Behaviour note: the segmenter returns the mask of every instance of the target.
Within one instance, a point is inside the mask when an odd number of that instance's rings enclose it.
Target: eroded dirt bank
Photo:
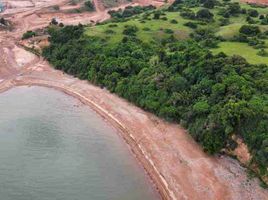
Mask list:
[[[55,3],[65,5],[66,1],[62,0],[54,1],[47,0],[45,4],[40,3],[31,8],[25,7],[9,10],[4,13],[8,18],[14,22],[15,28],[13,32],[0,32],[0,93],[15,86],[24,85],[35,85],[55,88],[60,90],[79,99],[86,104],[90,106],[110,123],[118,128],[119,132],[129,145],[152,179],[155,183],[164,199],[215,200],[248,200],[253,199],[260,200],[264,200],[268,199],[268,191],[261,188],[256,180],[248,180],[246,171],[235,161],[227,157],[211,157],[205,154],[199,146],[193,140],[185,130],[178,125],[167,123],[152,115],[134,106],[113,94],[105,90],[92,85],[85,81],[82,81],[65,74],[50,67],[46,61],[33,55],[16,45],[17,42],[25,30],[46,26],[54,15],[46,11],[47,5]],[[98,9],[95,13],[78,14],[70,16],[62,13],[58,13],[68,23],[77,23],[81,20],[89,21],[93,19],[101,20],[106,19],[107,10]]]

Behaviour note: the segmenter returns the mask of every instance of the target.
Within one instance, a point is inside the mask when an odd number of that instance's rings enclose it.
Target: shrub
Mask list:
[[[256,36],[260,39],[263,39],[264,40],[268,38],[266,33],[264,32],[261,33],[257,35],[259,36]]]
[[[219,18],[219,25],[221,26],[225,26],[229,24],[230,22],[228,18]]]
[[[161,20],[166,21],[168,20],[167,17],[162,17]]]
[[[52,37],[49,38],[49,41],[53,43],[65,44],[66,42],[70,40],[79,38],[83,33],[83,27],[80,23],[78,26],[66,26],[60,29],[54,27],[50,27],[48,30],[49,33]],[[62,34],[57,34],[60,33]],[[59,30],[61,31],[58,31]]]
[[[183,0],[176,0],[172,3],[173,4],[169,6],[167,10],[171,12],[177,11],[181,9],[183,5]]]
[[[197,28],[197,24],[193,22],[186,22],[184,25],[193,29],[196,29]]]
[[[234,40],[240,42],[247,43],[248,42],[248,38],[247,35],[239,33],[238,35],[234,36]]]
[[[89,11],[94,11],[95,10],[95,6],[94,6],[93,2],[89,1],[86,1],[84,4],[86,10]]]
[[[265,18],[264,15],[262,20],[261,18],[261,24],[264,25],[268,25],[268,16],[267,14]]]
[[[264,48],[265,46],[265,42],[258,39],[259,38],[254,37],[252,39],[251,37],[248,41],[248,45],[251,46],[252,46],[257,49]]]
[[[9,24],[7,22],[7,20],[5,20],[2,16],[0,19],[0,24],[7,26],[5,25]]]
[[[158,10],[157,12],[154,13],[153,19],[159,19],[161,14]]]
[[[240,33],[250,36],[255,36],[259,34],[261,32],[258,26],[247,25],[243,25],[239,30]]]
[[[114,27],[118,27],[118,25],[116,24],[110,24],[107,26],[111,28]]]
[[[58,5],[54,5],[53,8],[53,9],[57,11],[61,9],[60,8]]]
[[[179,22],[177,20],[173,19],[169,21],[171,22],[169,23],[176,24]]]
[[[110,29],[108,29],[104,31],[106,32],[104,33],[109,34],[114,34],[116,32]]]
[[[123,34],[133,36],[135,36],[137,31],[138,31],[138,28],[134,25],[126,25],[124,30],[123,33]]]
[[[267,57],[268,56],[268,52],[266,50],[262,49],[259,51],[258,51],[257,55],[264,57]]]
[[[145,31],[149,31],[152,30],[148,27],[144,27],[143,30]]]
[[[250,24],[256,24],[257,22],[249,16],[246,18],[246,21]]]
[[[203,9],[199,10],[196,14],[196,17],[200,19],[209,20],[211,20],[212,19],[214,15],[207,9]]]
[[[181,12],[180,11],[180,15],[184,18],[188,19],[192,19],[192,20],[196,18],[196,17],[195,13],[191,10],[185,10]]]
[[[229,18],[230,16],[230,14],[227,10],[223,15],[224,18]]]
[[[190,34],[191,38],[198,42],[200,42],[201,45],[206,47],[213,48],[217,47],[218,41],[219,43],[219,38],[215,36],[211,29],[205,28],[199,28],[194,31],[194,32]]]
[[[183,2],[183,0],[175,0],[172,5],[173,6],[177,6],[178,4],[182,4]]]
[[[248,11],[244,8],[242,9],[241,10],[241,14],[246,14],[247,12]]]
[[[259,17],[260,21],[261,20],[265,18],[263,14],[262,13]]]
[[[210,9],[214,8],[216,2],[214,1],[216,0],[206,0],[203,5],[204,7]]]
[[[175,32],[171,29],[165,29],[164,32],[168,34],[173,34]]]
[[[241,8],[239,3],[235,2],[236,3],[231,3],[229,4],[227,9],[230,15],[236,15],[241,13]]]
[[[156,9],[155,8],[155,7],[151,5],[147,6],[143,6],[145,7],[137,6],[127,6],[123,11],[122,9],[116,10],[109,10],[108,13],[114,18],[127,18],[141,13],[147,11]],[[146,19],[149,16],[145,16]]]
[[[250,17],[258,17],[259,14],[257,10],[253,9],[248,9],[248,11],[247,12]]]
[[[32,31],[27,31],[27,32],[23,34],[22,39],[26,39],[36,36],[36,33]]]
[[[218,15],[223,16],[225,18],[229,18],[230,16],[230,14],[228,10],[224,8],[223,8],[219,10]]]
[[[50,23],[52,25],[58,25],[58,23],[56,19],[54,18],[53,17]]]
[[[193,111],[197,114],[203,114],[208,112],[209,111],[209,107],[210,107],[208,103],[206,102],[208,101],[200,101],[196,103],[193,105]]]

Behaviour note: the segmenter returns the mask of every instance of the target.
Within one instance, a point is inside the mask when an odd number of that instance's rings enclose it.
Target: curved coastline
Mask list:
[[[191,138],[187,132],[178,125],[168,123],[140,109],[121,98],[105,90],[92,85],[86,81],[82,81],[53,69],[45,63],[42,67],[36,68],[32,71],[26,70],[25,73],[0,82],[0,93],[17,86],[39,86],[53,88],[74,97],[78,99],[83,103],[89,106],[115,128],[128,145],[151,179],[156,187],[163,200],[190,199],[197,200],[205,198],[209,200],[220,199],[226,200],[232,199],[236,200],[243,199],[256,199],[265,200],[268,194],[265,190],[260,188],[257,181],[251,181],[252,185],[244,186],[247,182],[247,175],[244,168],[240,166],[237,162],[226,157],[212,157],[205,154],[197,143]]]
[[[73,97],[77,99],[92,109],[99,115],[103,118],[117,130],[120,135],[129,146],[134,155],[141,164],[152,181],[160,195],[163,200],[176,200],[174,193],[168,188],[168,184],[163,176],[157,169],[153,162],[148,156],[143,148],[138,142],[137,138],[132,134],[130,132],[118,119],[100,106],[85,96],[71,89],[70,87],[58,86],[52,84],[38,83],[27,83],[13,82],[5,87],[1,88],[1,82],[0,85],[0,94],[11,89],[15,87],[24,86],[37,86],[50,88],[55,89]]]
[[[108,122],[91,108],[74,97],[56,89],[40,86],[15,86],[0,94],[0,105],[2,109],[0,118],[1,150],[1,185],[0,192],[3,199],[23,199],[27,200],[30,198],[43,200],[54,199],[78,199],[91,200],[128,199],[136,200],[140,199],[161,200],[160,196],[148,175],[134,156],[129,147],[118,133],[117,129]]]

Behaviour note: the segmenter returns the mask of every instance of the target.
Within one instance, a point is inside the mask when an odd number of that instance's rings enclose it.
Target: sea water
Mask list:
[[[56,90],[40,87],[17,87],[0,94],[0,200],[7,200],[158,200],[159,196],[145,172],[114,128],[103,120],[99,115],[76,99]]]

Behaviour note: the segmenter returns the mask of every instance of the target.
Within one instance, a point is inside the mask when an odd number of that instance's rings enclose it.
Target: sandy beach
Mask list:
[[[3,14],[14,23],[15,27],[12,32],[0,31],[0,92],[3,92],[13,87],[20,86],[41,86],[54,88],[77,98],[82,102],[92,108],[109,123],[117,128],[118,132],[127,143],[139,162],[140,162],[151,178],[157,188],[163,199],[168,200],[182,199],[197,200],[203,199],[212,200],[248,200],[253,199],[260,200],[264,200],[268,199],[268,191],[259,186],[258,180],[254,179],[249,180],[245,168],[241,167],[237,161],[225,156],[208,156],[183,128],[176,124],[171,124],[160,119],[151,114],[146,112],[104,89],[103,89],[54,69],[43,59],[27,52],[17,44],[22,34],[27,30],[45,27],[55,14],[44,11],[48,5],[58,4],[63,5],[67,2],[58,0],[57,2],[49,1],[45,4],[37,4],[38,6],[32,8],[26,7],[13,8],[7,11]],[[110,18],[106,11],[99,4],[97,12],[72,15],[58,13],[57,16],[61,16],[62,21],[67,24],[76,24],[83,21],[85,24],[91,20],[98,21],[104,20]]]

